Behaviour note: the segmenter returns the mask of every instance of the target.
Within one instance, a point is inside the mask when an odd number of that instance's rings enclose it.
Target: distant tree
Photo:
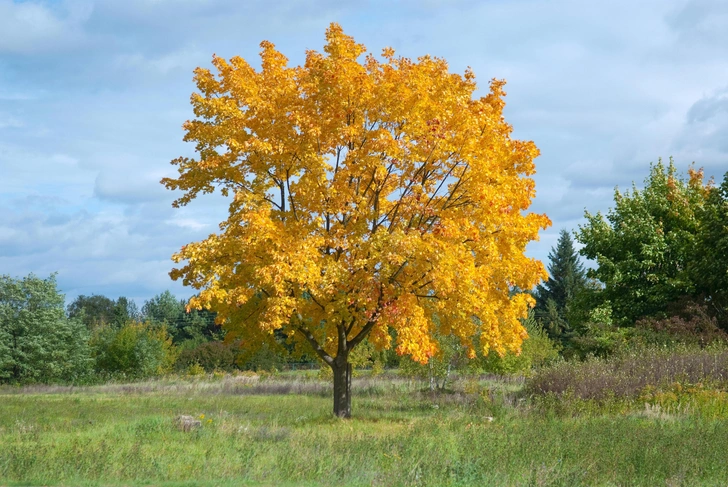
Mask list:
[[[588,275],[599,280],[605,286],[600,293],[603,301],[609,301],[613,318],[618,325],[633,325],[638,318],[666,312],[668,304],[684,296],[696,296],[697,289],[688,269],[695,258],[696,246],[699,227],[698,217],[709,190],[703,183],[703,171],[690,170],[688,179],[680,178],[671,159],[667,167],[660,161],[652,166],[643,191],[633,186],[632,192],[615,191],[615,208],[609,210],[608,215],[586,213],[587,224],[580,227],[577,238],[584,246],[580,253],[596,262],[597,268],[588,270]]]
[[[89,373],[91,364],[88,346],[88,332],[81,321],[66,316],[64,310],[64,296],[58,292],[54,274],[44,280],[31,274],[23,279],[15,279],[8,276],[0,276],[0,382],[24,383],[33,382],[73,382],[81,380]]]
[[[185,311],[184,302],[178,300],[168,289],[162,293],[157,295],[145,302],[142,308],[142,313],[147,320],[158,322],[164,322],[169,325],[175,323]]]
[[[550,261],[547,267],[549,274],[549,279],[538,285],[535,292],[536,302],[536,317],[551,339],[563,342],[568,340],[573,333],[572,327],[567,318],[567,308],[570,303],[586,286],[586,273],[568,231],[561,229],[557,244],[549,254]]]
[[[142,317],[138,307],[134,301],[123,296],[121,296],[115,301],[114,314],[115,318],[114,321],[117,326],[122,326],[132,321],[137,321]]]
[[[110,325],[114,326],[118,328],[130,321],[138,319],[140,315],[137,305],[134,301],[122,296],[118,300],[114,300],[102,295],[95,294],[90,296],[80,295],[66,307],[69,318],[78,318],[91,330],[97,326]]]
[[[79,319],[86,325],[88,329],[93,329],[96,325],[109,324],[115,321],[115,301],[105,296],[95,294],[90,296],[80,295],[68,305],[67,312],[69,317]]]
[[[704,208],[699,214],[699,233],[695,249],[693,254],[696,258],[691,268],[692,279],[696,284],[696,291],[705,297],[705,304],[712,314],[716,316],[720,327],[728,331],[728,171],[721,185],[710,188],[708,194]]]
[[[175,344],[181,344],[186,342],[185,348],[190,348],[212,340],[221,340],[226,335],[223,329],[215,323],[215,313],[205,309],[192,309],[188,312],[186,308],[186,300],[179,300],[168,290],[145,302],[142,308],[144,319],[153,323],[165,323]]]

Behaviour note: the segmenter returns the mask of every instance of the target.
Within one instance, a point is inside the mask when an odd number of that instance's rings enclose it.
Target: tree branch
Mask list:
[[[371,331],[376,323],[376,320],[370,320],[362,329],[356,336],[347,342],[347,349],[351,350],[361,342]]]
[[[331,366],[334,364],[334,360],[321,346],[316,340],[309,330],[301,326],[299,326],[295,329],[304,336],[310,344],[314,350],[324,362]]]

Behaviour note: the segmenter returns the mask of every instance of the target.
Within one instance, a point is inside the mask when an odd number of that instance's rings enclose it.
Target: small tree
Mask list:
[[[550,262],[548,266],[549,279],[538,285],[536,291],[536,317],[548,334],[551,339],[565,343],[573,334],[572,327],[567,319],[567,308],[576,295],[586,287],[586,274],[575,249],[569,232],[562,229],[557,244],[549,254]]]
[[[492,81],[488,96],[474,100],[475,78],[469,69],[464,76],[450,73],[445,60],[424,56],[416,61],[395,57],[392,48],[384,49],[382,62],[366,52],[334,23],[327,31],[325,54],[308,50],[304,66],[289,68],[285,57],[268,42],[262,42],[262,69],[256,72],[245,60],[212,58],[219,75],[197,68],[195,78],[199,91],[191,96],[196,119],[185,123],[186,141],[194,141],[200,158],[178,158],[179,178],[164,178],[165,187],[184,193],[173,205],[186,205],[198,195],[220,188],[223,195],[231,197],[228,219],[220,224],[221,233],[183,247],[173,260],[186,263],[170,275],[201,291],[189,305],[214,309],[233,336],[254,347],[279,328],[292,341],[310,347],[334,372],[334,413],[343,418],[351,415],[351,351],[366,339],[379,348],[391,347],[389,328],[396,329],[396,351],[424,364],[439,352],[433,319],[439,320],[443,334],[457,336],[472,357],[475,337],[486,351],[518,350],[526,333],[520,321],[534,300],[526,293],[509,294],[512,288],[531,289],[545,274],[541,263],[524,255],[525,246],[550,222],[546,216],[526,212],[535,193],[533,160],[539,152],[532,142],[515,141],[503,116],[503,81]]]

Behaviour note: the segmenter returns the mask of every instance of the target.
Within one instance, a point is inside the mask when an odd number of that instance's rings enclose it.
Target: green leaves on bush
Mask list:
[[[529,318],[525,320],[524,324],[529,336],[523,343],[521,353],[517,354],[510,352],[501,357],[496,352],[491,352],[485,357],[478,361],[483,371],[501,375],[518,373],[528,375],[534,370],[558,359],[559,353],[559,346],[549,338],[548,334],[534,318],[532,312]]]
[[[28,383],[79,382],[87,379],[90,370],[91,362],[87,343],[88,333],[82,322],[67,318],[64,311],[64,296],[58,292],[54,274],[45,280],[32,275],[21,279],[15,279],[8,276],[0,276],[0,383]]]
[[[187,370],[191,366],[197,364],[206,372],[211,372],[215,370],[228,371],[234,369],[236,356],[234,350],[235,345],[228,344],[218,341],[203,343],[193,348],[181,351],[177,360],[176,367],[179,370]]]
[[[100,374],[109,376],[136,379],[160,375],[171,371],[177,357],[177,352],[167,331],[165,326],[152,326],[146,323],[136,322],[130,322],[118,329],[110,326],[99,327],[95,330],[90,342],[95,360],[96,369]]]

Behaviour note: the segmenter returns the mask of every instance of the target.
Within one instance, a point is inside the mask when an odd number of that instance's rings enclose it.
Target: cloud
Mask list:
[[[697,100],[686,113],[684,124],[681,131],[674,140],[673,145],[677,157],[691,161],[695,161],[697,165],[705,168],[706,176],[714,176],[718,179],[722,179],[723,174],[728,170],[728,110],[728,85],[712,94]]]
[[[728,32],[725,27],[728,23],[728,3],[722,0],[690,0],[667,17],[668,24],[680,34],[681,42],[694,43],[698,42],[712,45],[719,49],[725,49],[725,43],[728,39]]]
[[[186,73],[191,73],[195,67],[208,60],[209,55],[198,48],[193,46],[188,47],[170,52],[154,57],[148,57],[141,53],[129,54],[122,54],[116,57],[113,64],[116,69],[137,71],[141,75],[166,75],[174,71],[182,70]]]
[[[95,180],[94,191],[94,196],[100,199],[115,203],[132,204],[137,204],[150,201],[170,200],[170,195],[159,182],[162,177],[159,172],[148,172],[141,171],[134,167],[112,167],[101,171]]]
[[[20,128],[24,126],[22,121],[12,116],[4,114],[0,112],[0,129],[15,128]]]
[[[83,25],[91,15],[92,7],[90,3],[74,2],[67,2],[63,4],[63,11],[55,10],[48,4],[30,1],[26,2],[16,2],[12,0],[0,0],[0,53],[30,54],[45,51],[58,51],[77,45],[83,41]]]

